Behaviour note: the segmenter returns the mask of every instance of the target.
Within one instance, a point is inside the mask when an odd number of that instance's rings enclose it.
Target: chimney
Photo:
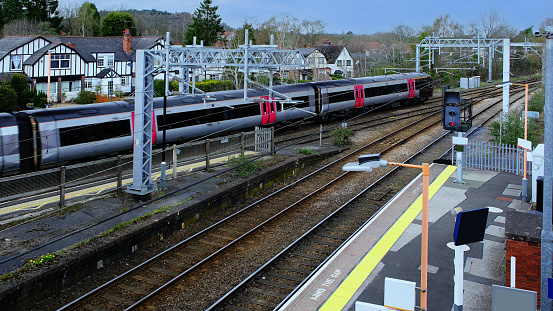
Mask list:
[[[125,29],[125,31],[123,35],[123,50],[128,54],[132,53],[131,52],[131,34],[129,33],[129,29]]]
[[[66,45],[71,48],[74,49],[75,49],[75,43],[69,42],[67,42]]]

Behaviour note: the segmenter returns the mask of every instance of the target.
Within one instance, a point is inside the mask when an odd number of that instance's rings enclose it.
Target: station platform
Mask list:
[[[467,210],[488,207],[489,211],[484,242],[469,244],[470,250],[465,252],[464,275],[464,294],[463,311],[491,310],[492,300],[492,284],[505,285],[505,214],[509,210],[529,211],[530,204],[521,202],[522,177],[513,174],[467,169],[462,172],[465,184],[453,183],[456,178],[456,167],[434,163],[430,168],[428,289],[428,310],[453,310],[454,274],[454,251],[446,245],[453,240],[455,217],[450,211],[457,207]],[[279,310],[355,310],[355,302],[360,301],[382,306],[384,302],[384,279],[388,277],[414,282],[420,287],[420,271],[422,188],[422,175],[419,175],[398,194],[308,280]],[[419,294],[417,290],[415,305],[419,306]]]

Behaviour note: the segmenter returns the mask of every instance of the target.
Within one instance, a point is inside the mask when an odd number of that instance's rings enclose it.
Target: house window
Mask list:
[[[108,93],[109,95],[113,94],[113,81],[109,80],[111,81],[108,81]]]
[[[92,79],[85,79],[85,89],[92,89],[93,87]]]
[[[114,66],[114,55],[112,54],[99,54],[97,58],[97,61],[98,67],[110,67]]]
[[[340,58],[336,63],[336,65],[341,66],[342,66],[342,61]]]
[[[121,78],[121,86],[131,86],[132,78],[131,76],[125,76]]]
[[[11,55],[11,70],[22,70],[22,55]]]
[[[352,61],[351,60],[347,60],[347,62],[346,60],[347,66],[351,66],[352,65]]]
[[[69,68],[70,66],[70,55],[68,54],[59,54],[57,55],[51,55],[51,68],[54,69],[65,68]]]

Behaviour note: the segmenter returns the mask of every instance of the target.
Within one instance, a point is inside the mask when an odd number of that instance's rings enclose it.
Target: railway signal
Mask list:
[[[458,132],[467,132],[472,126],[472,111],[473,99],[461,99],[461,90],[450,90],[448,85],[442,91],[442,124],[444,129],[446,130]]]

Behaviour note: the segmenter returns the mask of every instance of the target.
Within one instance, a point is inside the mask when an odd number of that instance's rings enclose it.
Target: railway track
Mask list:
[[[355,132],[386,126],[391,123],[416,117],[430,114],[441,111],[441,97],[435,98],[430,99],[424,103],[424,107],[417,106],[380,112],[373,114],[368,114],[348,123],[348,127]],[[296,130],[288,133],[283,133],[276,136],[276,146],[280,147],[299,142],[306,144],[321,141],[329,143],[331,130],[339,126],[341,122],[329,122],[320,134],[321,129],[319,126],[311,125],[307,125],[305,129]],[[490,87],[463,91],[463,98],[469,98],[478,101],[488,98],[502,95],[502,89],[491,85]],[[524,88],[520,86],[513,86],[510,90],[511,96]],[[534,82],[536,79],[531,79],[520,83]]]
[[[330,215],[307,232],[303,236],[284,248],[282,252],[269,260],[262,266],[207,309],[208,311],[223,310],[273,310],[284,304],[287,298],[293,295],[296,289],[316,271],[316,267],[322,266],[325,262],[340,247],[335,247],[329,250],[328,245],[342,245],[363,225],[371,220],[381,206],[395,195],[409,181],[420,172],[413,170],[408,170],[395,167],[369,186],[361,191]],[[451,143],[443,138],[449,134],[446,132],[402,162],[407,163],[428,163],[443,156],[439,151]],[[486,122],[495,117],[499,112],[489,113],[488,111],[502,100],[498,100],[491,105],[475,113]],[[519,100],[523,95],[513,100]]]
[[[420,140],[433,128],[439,127],[440,118],[434,113],[375,140],[361,148],[329,164],[307,176],[268,196],[196,234],[60,309],[65,310],[112,310],[150,308],[176,303],[160,297],[174,297],[173,291],[190,292],[187,298],[179,298],[179,308],[190,309],[204,309],[221,295],[201,296],[202,288],[210,287],[208,292],[226,293],[247,276],[255,274],[257,268],[283,251],[281,245],[287,245],[296,240],[305,232],[311,231],[323,220],[346,204],[352,196],[363,191],[368,181],[366,176],[344,173],[340,170],[344,164],[355,160],[359,154],[374,153],[384,153],[388,159],[395,161],[405,161],[398,149],[407,142]],[[324,259],[341,244],[340,239],[345,239],[385,202],[403,187],[403,183],[388,179],[374,184],[387,185],[371,189],[371,203],[370,208],[348,213],[353,217],[339,225],[332,235],[323,238],[320,233],[315,240],[326,241],[323,245],[324,253],[314,247],[302,247],[309,260],[288,260],[302,266],[294,272],[299,274],[293,278],[298,283],[306,277],[302,271],[313,271],[317,265],[315,257]],[[219,283],[217,278],[204,281],[207,273],[221,276],[229,276],[229,281]],[[280,292],[278,296],[282,300],[287,295]],[[283,286],[291,291],[295,285]],[[442,131],[441,137],[448,135]],[[404,181],[412,180],[412,175]],[[268,305],[274,306],[274,301]]]

